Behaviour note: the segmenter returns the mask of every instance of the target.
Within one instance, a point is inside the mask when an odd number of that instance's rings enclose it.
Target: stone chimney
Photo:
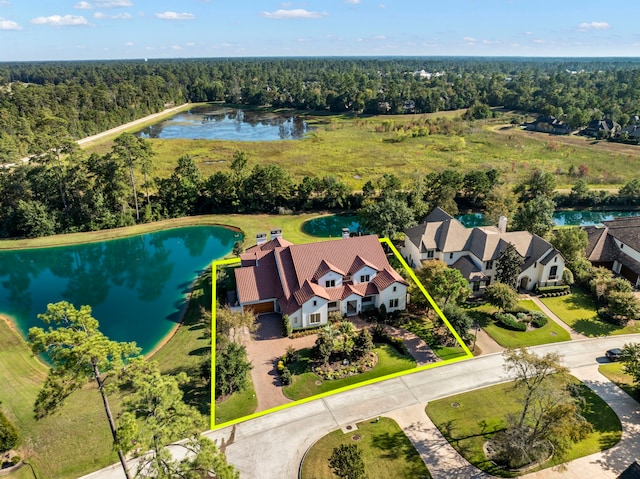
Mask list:
[[[271,240],[276,240],[274,239],[282,238],[282,229],[272,229],[270,232]]]
[[[256,245],[260,245],[266,243],[267,241],[267,233],[257,233],[256,236]]]
[[[350,232],[349,228],[344,227],[343,229],[342,227],[342,239],[346,239],[350,237]]]
[[[507,221],[508,221],[507,217],[503,216],[500,216],[498,224],[498,230],[502,233],[506,233],[507,229]]]

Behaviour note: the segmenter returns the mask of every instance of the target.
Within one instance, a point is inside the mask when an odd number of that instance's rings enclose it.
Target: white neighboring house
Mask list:
[[[407,283],[390,265],[377,236],[346,237],[342,239],[296,245],[282,238],[280,230],[273,230],[270,241],[266,241],[266,234],[257,235],[258,243],[241,255],[241,267],[235,270],[238,300],[242,308],[250,308],[256,313],[277,312],[288,315],[294,329],[299,329],[327,324],[329,313],[336,311],[347,316],[356,315],[368,307],[379,307],[384,304],[388,312],[405,309],[407,300]]]
[[[640,218],[634,217],[619,218],[609,221],[604,221],[602,227],[592,226],[582,228],[587,232],[589,241],[586,251],[587,258],[596,266],[603,266],[628,279],[636,288],[640,288]]]
[[[496,261],[509,244],[513,245],[524,261],[518,280],[519,287],[526,290],[533,290],[535,286],[548,286],[561,284],[565,263],[564,258],[550,243],[538,236],[525,231],[506,232],[506,219],[501,218],[499,227],[492,226],[468,228],[440,208],[435,208],[426,218],[424,223],[406,230],[404,246],[400,250],[411,267],[418,270],[424,260],[437,259],[442,260],[450,267],[457,268],[470,283],[474,295],[481,295],[486,287],[496,278]]]

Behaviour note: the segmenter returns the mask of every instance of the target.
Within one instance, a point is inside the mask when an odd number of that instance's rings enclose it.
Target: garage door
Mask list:
[[[269,313],[274,312],[274,304],[273,300],[268,302],[249,305],[246,306],[247,309],[252,309],[255,315],[256,314]]]

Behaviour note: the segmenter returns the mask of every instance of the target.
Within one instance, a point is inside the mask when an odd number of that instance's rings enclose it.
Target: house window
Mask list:
[[[325,282],[325,286],[326,288],[335,287],[335,279],[331,280],[326,280]]]
[[[313,302],[313,306],[317,306],[317,302],[315,299]]]
[[[293,321],[296,326],[298,323],[298,318],[297,316],[293,318]]]
[[[486,286],[489,286],[491,282],[491,276],[487,276],[486,282]]]
[[[427,253],[427,259],[433,259],[434,257],[434,250],[428,250]]]
[[[362,303],[369,303],[373,302],[373,296],[366,296],[362,298]]]
[[[393,286],[393,292],[396,292],[397,290],[397,286]]]
[[[338,305],[337,301],[333,301],[328,303],[328,307],[329,309],[333,309],[338,307]]]
[[[368,275],[361,275],[360,278],[360,282],[362,283],[369,282],[370,280],[370,275],[366,274]]]
[[[474,292],[478,292],[480,289],[480,282],[477,281],[473,283],[472,289]]]
[[[486,261],[485,265],[485,269],[489,270],[493,269],[493,260],[488,260],[490,261]]]
[[[552,266],[550,270],[549,276],[549,280],[555,280],[557,276],[557,271],[558,267],[556,266]]]
[[[319,313],[314,313],[309,315],[309,323],[312,324],[319,324],[321,320],[321,314]]]
[[[450,252],[449,257],[451,259],[453,259],[454,253],[452,252]]]
[[[624,245],[623,243],[620,243],[620,249],[623,249]]]
[[[399,301],[398,298],[393,299],[389,300],[389,307],[392,308],[397,308],[398,306]]]

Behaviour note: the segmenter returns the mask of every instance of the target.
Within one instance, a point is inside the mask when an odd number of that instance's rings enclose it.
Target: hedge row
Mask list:
[[[538,294],[541,298],[552,297],[557,297],[566,295],[570,294],[570,290],[567,290],[563,291],[552,292],[542,293]]]

